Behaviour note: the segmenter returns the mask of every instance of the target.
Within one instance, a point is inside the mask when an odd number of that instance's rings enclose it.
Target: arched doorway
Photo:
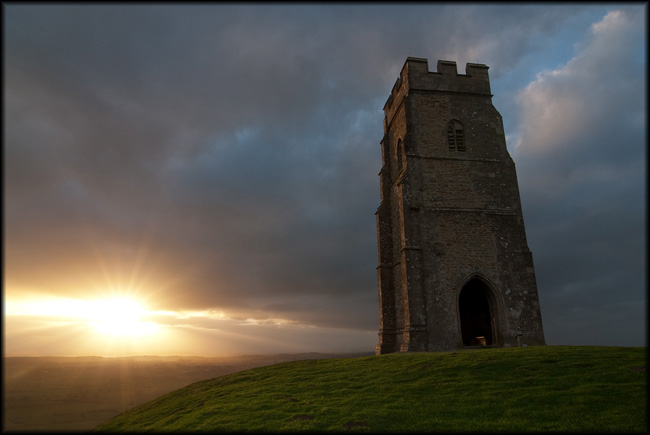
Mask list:
[[[495,342],[492,312],[488,295],[489,290],[486,284],[478,278],[474,278],[465,284],[462,289],[459,298],[459,312],[461,328],[462,341],[464,346],[479,345],[491,345]]]

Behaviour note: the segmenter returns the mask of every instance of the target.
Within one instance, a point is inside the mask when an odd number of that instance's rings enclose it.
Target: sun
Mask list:
[[[124,297],[114,297],[108,299],[93,301],[88,304],[86,313],[87,324],[97,332],[103,335],[113,337],[140,337],[152,334],[156,332],[158,328],[154,322],[143,320],[149,311],[139,302],[133,299]]]
[[[5,314],[12,315],[43,316],[49,319],[58,319],[55,321],[79,325],[102,337],[127,339],[144,337],[153,338],[151,336],[162,332],[162,326],[152,321],[146,319],[157,312],[149,311],[141,301],[131,296],[111,295],[106,297],[94,299],[81,299],[48,297],[29,300],[8,300],[5,309]]]

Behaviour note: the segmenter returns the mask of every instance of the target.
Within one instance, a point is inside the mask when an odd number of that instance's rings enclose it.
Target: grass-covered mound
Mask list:
[[[261,367],[195,383],[121,414],[95,429],[99,431],[154,431],[281,432],[290,431],[449,432],[487,431],[494,432],[563,431],[586,432],[647,432],[647,393],[646,348],[543,346],[539,347],[466,350],[452,353],[420,353],[394,354],[354,358],[297,361]]]

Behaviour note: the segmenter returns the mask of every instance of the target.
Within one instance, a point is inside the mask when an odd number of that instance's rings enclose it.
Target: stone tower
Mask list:
[[[457,74],[456,62],[438,61],[437,72],[429,72],[427,59],[408,57],[385,105],[384,136],[382,142],[382,167],[380,172],[381,202],[376,213],[379,251],[378,281],[380,314],[380,332],[376,353],[449,350],[469,346],[545,345],[532,256],[527,244],[514,162],[507,151],[501,116],[492,104],[487,65],[467,63],[466,74]]]

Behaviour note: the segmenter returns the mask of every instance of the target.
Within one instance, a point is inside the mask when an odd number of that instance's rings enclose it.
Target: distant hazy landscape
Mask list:
[[[141,356],[114,358],[92,357],[4,357],[3,431],[45,431],[88,430],[126,410],[198,381],[228,374],[251,368],[289,361],[311,359],[336,358],[367,354],[336,354],[305,353],[299,354],[257,355],[219,358],[175,356]]]

